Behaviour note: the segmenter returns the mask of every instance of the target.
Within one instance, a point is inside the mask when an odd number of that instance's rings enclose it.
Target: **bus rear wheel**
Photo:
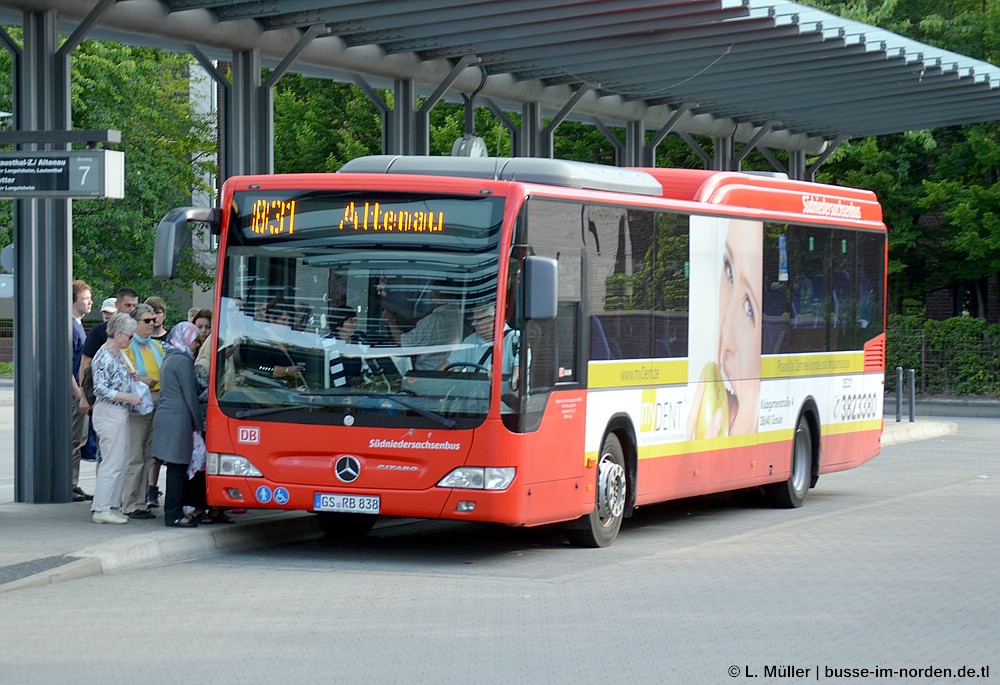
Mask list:
[[[597,470],[596,505],[592,512],[574,523],[574,527],[567,529],[567,536],[572,544],[583,547],[606,547],[614,541],[621,527],[628,494],[628,481],[625,465],[624,453],[619,438],[612,433],[606,437],[602,448]]]
[[[813,445],[812,432],[808,421],[803,415],[798,421],[793,442],[791,472],[789,479],[783,482],[770,484],[764,487],[764,492],[769,505],[780,508],[798,508],[803,504],[812,481],[812,461]]]
[[[327,539],[335,541],[348,541],[362,539],[372,529],[377,519],[377,515],[345,513],[317,512],[319,525]]]

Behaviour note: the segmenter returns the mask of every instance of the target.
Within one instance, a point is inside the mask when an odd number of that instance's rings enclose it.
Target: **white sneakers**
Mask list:
[[[129,517],[124,515],[117,511],[113,510],[94,512],[92,516],[93,523],[122,524],[128,523]]]

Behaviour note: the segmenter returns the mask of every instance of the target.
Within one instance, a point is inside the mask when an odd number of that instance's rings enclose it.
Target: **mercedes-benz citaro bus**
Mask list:
[[[886,227],[873,193],[747,173],[603,166],[550,159],[376,156],[352,160],[337,173],[243,176],[225,181],[218,209],[173,209],[158,226],[155,273],[172,277],[188,221],[208,222],[220,240],[207,421],[207,489],[210,506],[314,511],[331,536],[364,535],[379,516],[495,522],[512,526],[562,525],[575,545],[607,546],[637,506],[725,490],[782,507],[799,507],[820,475],[856,467],[880,450],[885,354]]]

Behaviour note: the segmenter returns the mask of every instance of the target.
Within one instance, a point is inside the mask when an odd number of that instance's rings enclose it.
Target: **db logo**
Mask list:
[[[259,444],[260,440],[260,431],[259,427],[239,426],[237,430],[237,442],[243,444]]]

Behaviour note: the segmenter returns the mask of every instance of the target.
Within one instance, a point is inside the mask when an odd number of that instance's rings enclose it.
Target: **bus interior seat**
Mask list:
[[[784,316],[786,307],[786,285],[780,282],[775,282],[765,289],[763,296],[762,349],[763,354],[779,353],[788,323]]]
[[[840,311],[842,304],[846,311],[849,308],[850,278],[849,272],[845,270],[835,270],[833,274],[831,294],[832,298],[832,313],[831,318],[833,327],[843,327],[847,326],[846,315],[841,316]]]
[[[590,360],[607,360],[612,359],[612,351],[605,333],[603,325],[597,316],[591,316],[590,333]]]
[[[623,353],[619,342],[616,338],[610,337],[607,340],[611,355],[610,359],[619,359],[623,358]]]
[[[654,347],[654,356],[660,358],[669,358],[673,356],[671,346],[668,340],[660,338],[655,340]]]

